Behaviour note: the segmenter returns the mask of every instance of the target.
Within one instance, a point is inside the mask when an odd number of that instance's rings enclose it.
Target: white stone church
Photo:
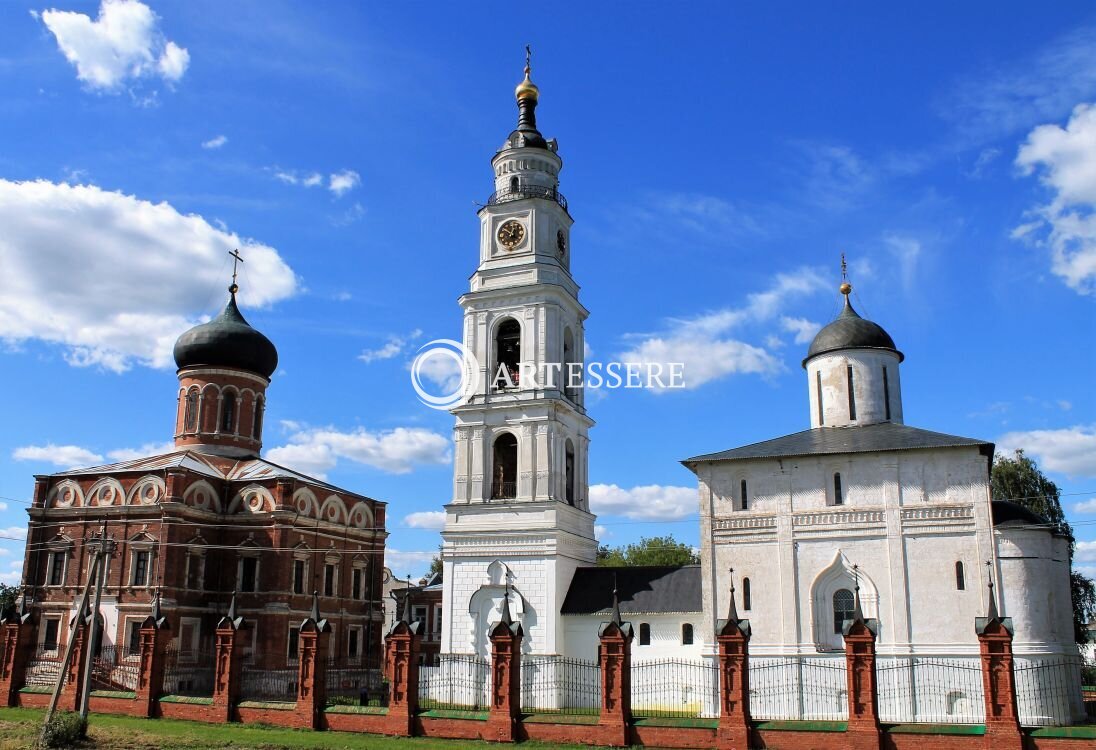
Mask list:
[[[698,478],[702,565],[677,568],[633,568],[616,571],[621,610],[637,632],[632,660],[713,656],[715,622],[726,614],[732,574],[739,613],[753,624],[752,654],[822,654],[843,649],[842,622],[851,616],[854,585],[859,584],[866,615],[879,621],[879,654],[976,656],[974,620],[986,612],[990,578],[997,587],[1002,614],[1014,618],[1016,653],[1073,655],[1067,541],[1017,505],[990,501],[989,475],[994,445],[905,425],[900,373],[903,356],[883,328],[859,316],[848,300],[851,287],[843,283],[844,309],[813,341],[804,360],[810,430],[683,461]],[[583,362],[585,309],[570,270],[572,221],[558,184],[562,164],[556,141],[543,138],[534,120],[539,93],[527,77],[516,89],[519,123],[492,159],[495,192],[480,212],[480,257],[467,294],[462,296],[463,342],[481,364],[480,389],[456,409],[454,487],[443,533],[444,580],[442,654],[489,654],[488,632],[500,619],[503,596],[525,632],[524,653],[595,659],[598,625],[607,619],[612,600],[613,573],[595,566],[594,518],[588,507],[588,417],[582,388],[520,376],[552,364]]]

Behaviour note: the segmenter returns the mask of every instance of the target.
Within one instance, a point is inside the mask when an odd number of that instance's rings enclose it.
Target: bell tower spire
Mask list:
[[[535,109],[541,92],[531,79],[531,50],[527,46],[524,78],[514,91],[519,111],[518,126],[491,159],[495,191],[478,213],[481,228],[479,260],[468,291],[459,301],[464,313],[463,343],[480,364],[479,390],[451,411],[455,415],[454,490],[443,533],[443,610],[452,614],[442,635],[442,653],[488,653],[487,623],[496,619],[503,583],[508,583],[521,610],[512,612],[515,620],[534,612],[535,617],[522,623],[533,654],[562,653],[563,626],[558,613],[575,568],[595,563],[594,517],[589,511],[587,460],[591,419],[586,415],[581,379],[586,311],[578,299],[579,290],[570,273],[570,231],[572,220],[558,185],[562,161],[554,140],[546,140],[536,128]]]

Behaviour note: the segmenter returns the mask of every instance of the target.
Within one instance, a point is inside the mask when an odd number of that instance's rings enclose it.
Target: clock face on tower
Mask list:
[[[566,254],[566,247],[567,243],[564,231],[561,229],[557,231],[557,249],[558,253],[561,258]]]
[[[497,238],[500,244],[508,250],[511,250],[519,245],[523,240],[525,236],[525,228],[519,221],[511,219],[502,224],[499,228],[497,234]]]

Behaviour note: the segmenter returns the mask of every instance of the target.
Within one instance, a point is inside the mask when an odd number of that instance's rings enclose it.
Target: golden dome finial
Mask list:
[[[526,45],[526,60],[524,70],[524,80],[518,84],[515,90],[515,97],[519,102],[523,99],[530,98],[534,101],[537,101],[539,97],[539,88],[530,80],[531,68],[531,49],[530,45]]]
[[[842,282],[839,288],[840,293],[848,297],[852,290],[852,285],[848,282],[847,275],[847,265],[845,255],[843,252],[841,255],[841,266]]]

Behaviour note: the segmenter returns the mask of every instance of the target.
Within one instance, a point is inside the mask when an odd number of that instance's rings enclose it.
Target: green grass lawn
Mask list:
[[[209,748],[231,748],[235,750],[277,750],[283,748],[313,748],[321,750],[427,750],[434,748],[453,750],[472,748],[482,750],[489,746],[486,742],[419,738],[393,738],[363,734],[336,732],[318,732],[237,724],[213,724],[165,719],[144,719],[92,713],[89,717],[89,741],[82,747],[116,750],[165,750]],[[0,750],[24,750],[32,746],[38,735],[44,711],[39,709],[0,708]],[[521,748],[563,747],[539,743],[522,743]]]

